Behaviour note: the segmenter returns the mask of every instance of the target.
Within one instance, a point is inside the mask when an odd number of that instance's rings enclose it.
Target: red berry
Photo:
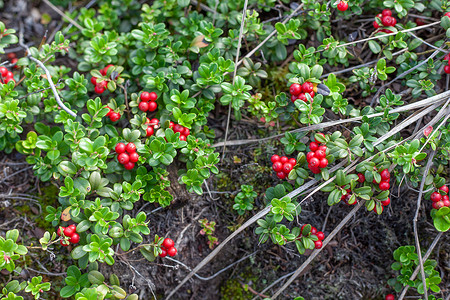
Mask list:
[[[389,16],[383,16],[382,18],[382,22],[383,26],[390,27],[388,26],[392,26],[392,25],[394,21],[393,22],[393,17]]]
[[[309,224],[305,224],[303,225],[302,226],[300,230],[300,233],[302,233],[304,228]]]
[[[283,164],[280,162],[275,162],[273,165],[273,170],[276,172],[281,172],[283,168]]]
[[[60,240],[60,245],[64,247],[67,247],[70,243],[63,240]]]
[[[8,78],[13,78],[14,74],[10,71],[8,71],[5,77]]]
[[[156,93],[155,92],[151,92],[150,95],[150,101],[156,101],[158,97]]]
[[[356,174],[358,175],[358,182],[363,183],[365,182],[365,176],[361,173]]]
[[[319,145],[315,142],[311,142],[309,146],[310,150],[313,152],[317,151],[319,147]]]
[[[152,112],[156,110],[158,106],[156,102],[150,101],[152,102],[148,102],[148,111]]]
[[[108,106],[106,108],[110,109],[109,110],[109,112],[105,115],[109,117],[110,116],[113,111],[114,113],[113,109]]]
[[[286,178],[286,174],[284,172],[280,171],[281,172],[277,172],[276,175],[279,179],[285,179]]]
[[[150,93],[148,92],[142,92],[140,96],[141,101],[148,102],[150,99]]]
[[[281,156],[283,157],[280,157],[280,162],[284,164],[285,163],[287,163],[289,159],[285,156]]]
[[[114,122],[118,121],[121,117],[121,115],[120,114],[116,112],[112,112],[109,117],[111,118],[109,119],[113,122]]]
[[[120,164],[125,164],[129,162],[130,160],[130,158],[128,154],[126,153],[123,153],[119,154],[117,158]]]
[[[146,102],[141,101],[138,106],[138,107],[141,111],[146,112],[148,109],[149,111],[149,104]]]
[[[395,296],[392,294],[388,294],[385,296],[385,300],[395,300]]]
[[[395,26],[397,22],[396,20],[397,19],[393,17],[391,21],[391,26]]]
[[[316,157],[315,157],[311,158],[311,159],[309,163],[312,166],[310,167],[317,168],[318,168],[320,164],[320,160]]]
[[[80,240],[80,236],[77,233],[73,233],[73,234],[69,240],[70,244],[71,243],[77,244]]]
[[[321,150],[326,152],[327,148],[325,145],[319,146],[319,149],[317,150]]]
[[[74,227],[69,227],[71,226],[67,227],[66,227],[63,232],[64,232],[64,235],[68,237],[70,237],[75,233],[75,229],[72,228]]]
[[[161,257],[166,257],[167,255],[167,250],[163,248],[161,248],[162,252],[158,255]]]
[[[292,95],[299,96],[302,91],[302,87],[301,85],[297,83],[293,83],[293,85],[292,83],[289,89],[291,94]]]
[[[306,82],[302,84],[302,90],[304,93],[308,93],[313,92],[314,86],[311,82]]]
[[[13,51],[12,53],[8,53],[7,56],[8,59],[11,59],[16,58],[16,55]]]
[[[417,26],[421,26],[425,25],[425,23],[423,19],[421,18],[417,18],[416,17],[415,22]]]
[[[284,164],[283,167],[283,172],[287,174],[289,174],[289,173],[293,168],[293,166],[289,163],[288,162]]]
[[[307,98],[305,94],[306,93],[300,93],[298,97],[298,99],[303,101],[306,102],[307,102]]]
[[[379,187],[381,190],[389,190],[390,186],[390,184],[386,182],[380,182]]]
[[[320,159],[320,161],[319,168],[323,168],[327,167],[328,163],[328,160],[325,158],[324,158]]]
[[[280,156],[275,154],[273,156],[272,154],[271,161],[272,163],[279,162],[280,160]]]
[[[449,201],[448,196],[446,196],[447,198],[442,200],[444,206],[446,207],[450,207],[450,199]]]
[[[444,66],[444,71],[446,74],[450,74],[450,66],[449,65],[445,65],[447,66]]]
[[[450,197],[449,199],[449,195],[446,195],[442,196],[442,201],[445,201],[443,202],[448,201],[449,201]]]
[[[315,235],[317,233],[317,229],[316,228],[312,226],[311,228],[311,232],[310,230],[311,234],[313,234]]]
[[[182,133],[183,135],[187,137],[188,136],[190,135],[190,130],[189,129],[185,127]]]
[[[340,1],[337,5],[337,9],[340,11],[346,11],[348,8],[348,3],[344,1]]]
[[[155,127],[159,126],[159,120],[156,118],[154,118],[150,120],[149,123],[153,128],[157,129]]]
[[[92,77],[90,80],[90,81],[93,85],[97,85],[97,77]]]
[[[180,135],[180,139],[179,137],[180,141],[186,141],[187,139],[188,138],[184,135]]]
[[[148,137],[154,134],[154,130],[153,127],[149,126],[148,126],[146,130],[146,136]]]
[[[311,97],[312,98],[314,98],[315,94],[315,93],[316,92],[312,91],[308,93]],[[306,93],[305,94],[306,96]]]
[[[315,153],[311,151],[307,153],[306,158],[307,162],[309,163],[311,159],[311,158],[315,157]]]
[[[291,98],[291,102],[293,102],[293,103],[299,98],[295,95],[292,95]]]
[[[129,162],[125,164],[124,163],[124,167],[126,170],[130,170],[134,168],[135,164],[136,163],[134,163],[130,161],[131,162]]]
[[[325,236],[323,232],[322,231],[318,231],[316,234],[317,238],[321,241],[324,240]]]
[[[382,16],[392,16],[392,11],[388,9],[384,9],[382,12]]]
[[[430,198],[433,202],[437,202],[441,200],[442,198],[441,194],[437,192],[433,192],[430,197]]]
[[[11,77],[7,77],[6,79],[5,77],[4,83],[6,84],[10,82],[11,81],[15,83],[15,80]]]
[[[72,229],[76,232],[76,225],[74,224],[70,224],[72,225],[67,226]]]
[[[169,124],[169,128],[173,129],[173,128],[175,124],[174,122],[170,121]]]
[[[174,247],[174,242],[173,240],[169,238],[165,238],[162,244],[162,246],[163,246],[168,249],[172,247]]]
[[[176,255],[177,253],[177,249],[174,247],[172,247],[167,250],[167,254],[172,257]]]
[[[315,174],[318,174],[322,172],[320,170],[319,167],[314,167],[309,164],[308,166],[311,171]]]
[[[105,88],[104,87],[97,84],[94,89],[95,93],[100,94],[102,94],[105,90]]]
[[[295,158],[290,158],[292,159],[289,159],[288,163],[292,165],[293,166],[294,166],[298,163],[297,162]]]
[[[378,21],[373,21],[373,27],[376,29],[380,28],[380,25],[376,22]]]
[[[438,190],[442,191],[446,194],[450,193],[449,192],[449,187],[445,185],[444,185],[439,188],[438,189]]]
[[[61,230],[64,231],[66,227],[59,226],[57,230],[57,235],[60,236],[61,236]]]
[[[319,241],[314,241],[315,247],[315,249],[319,249],[322,248],[323,243],[321,242],[323,241],[317,240]]]
[[[138,161],[139,159],[139,154],[136,152],[134,152],[130,154],[129,157],[129,161],[134,163]]]
[[[390,173],[389,173],[388,169],[383,169],[385,170],[381,171],[380,176],[381,174],[381,180],[384,181],[389,181],[390,177]]]
[[[125,151],[126,146],[125,145],[124,143],[118,143],[115,147],[115,152],[119,154],[124,153]]]
[[[324,150],[318,149],[320,150],[315,151],[315,157],[319,159],[325,158],[326,156],[326,152]]]
[[[6,77],[8,73],[8,71],[6,67],[2,66],[0,68],[0,74],[2,77]]]
[[[450,12],[447,12],[443,15],[449,17],[450,19]]]
[[[136,148],[135,144],[130,142],[130,143],[127,144],[125,149],[128,153],[132,154],[130,153],[136,152]]]
[[[374,209],[374,212],[378,214],[377,207],[377,205],[375,205],[373,211]],[[380,214],[383,212],[384,208],[385,207],[381,206],[381,210]]]
[[[386,206],[390,204],[390,198],[385,199],[387,200],[381,201],[382,206]]]
[[[320,132],[316,134],[320,135],[325,138],[325,134]],[[315,138],[314,138],[316,143],[320,144],[322,142],[320,142]],[[319,150],[320,148],[321,147],[326,150],[326,146],[322,145],[324,146],[321,146],[320,145]]]
[[[109,64],[104,68],[105,74],[106,74],[109,68],[115,65]]]
[[[180,132],[181,133],[184,129],[184,127],[178,124],[175,124],[173,129],[175,133],[176,132]]]

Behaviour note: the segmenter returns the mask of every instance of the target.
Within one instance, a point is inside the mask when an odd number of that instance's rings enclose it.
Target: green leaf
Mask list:
[[[378,43],[373,40],[369,40],[371,41],[368,41],[369,48],[370,48],[372,52],[376,54],[380,52],[381,51],[381,47]]]

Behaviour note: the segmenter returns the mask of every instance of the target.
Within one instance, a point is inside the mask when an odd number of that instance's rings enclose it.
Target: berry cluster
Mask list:
[[[348,8],[348,3],[345,1],[341,1],[337,4],[337,8],[339,11],[343,11],[342,12],[347,10]]]
[[[310,235],[315,235],[318,239],[319,240],[315,241],[314,240],[315,248],[318,249],[322,248],[323,242],[322,244],[323,239],[324,241],[325,235],[322,231],[317,231],[317,229],[315,227],[311,226]],[[299,237],[296,239],[298,239],[301,237],[303,230],[308,224],[304,224],[301,228]]]
[[[13,77],[14,76],[12,72],[7,69],[6,67],[2,66],[0,68],[0,75],[1,75],[0,79],[0,83],[5,83],[5,84],[9,82],[9,81],[13,81],[15,84],[15,81]]]
[[[140,110],[144,112],[148,111],[152,112],[156,110],[157,108],[157,103],[155,102],[157,99],[157,94],[154,92],[142,92],[140,96],[140,99],[141,101],[138,106]]]
[[[433,202],[432,205],[433,208],[438,210],[443,207],[450,207],[449,192],[449,187],[445,185],[444,185],[439,188],[438,187],[438,191],[433,192],[430,197],[431,201]]]
[[[174,242],[173,240],[169,238],[165,238],[162,244],[161,248],[162,252],[158,255],[161,257],[164,257],[168,255],[172,257],[176,255],[177,254],[177,250],[174,246]]]
[[[18,62],[18,59],[15,53],[13,51],[12,53],[8,53],[7,56],[7,57],[12,65],[15,65],[12,67],[16,69],[19,67],[15,64]]]
[[[291,100],[293,103],[298,99],[307,102],[307,98],[306,93],[308,93],[311,97],[313,99],[315,95],[314,88],[314,84],[310,82],[306,82],[301,85],[297,83],[292,83],[289,89],[291,96]]]
[[[106,115],[108,117],[109,117],[112,122],[114,122],[118,121],[121,117],[120,113],[116,112],[111,108],[108,106],[106,107],[110,110],[109,111]]]
[[[384,9],[381,14],[376,15],[375,22],[374,20],[373,25],[375,29],[379,29],[381,27],[391,27],[395,26],[397,22],[396,18],[392,16],[392,11],[388,9]],[[386,29],[382,29],[379,31],[387,33],[392,33],[392,31]]]
[[[190,130],[187,128],[178,124],[173,123],[175,122],[170,121],[169,126],[169,128],[174,129],[172,130],[176,133],[179,132],[180,134],[180,135],[179,139],[182,141],[186,141],[188,136],[190,135]]]
[[[60,236],[66,237],[69,239],[62,239],[60,240],[60,244],[64,247],[68,246],[70,243],[77,244],[80,240],[80,236],[76,232],[76,225],[72,224],[67,227],[64,227],[60,226],[57,230],[57,235]]]
[[[444,66],[444,72],[448,74],[450,74],[450,54],[449,52],[446,56],[445,54],[444,61],[447,61],[447,65]]]
[[[138,160],[139,159],[139,155],[136,151],[136,147],[134,143],[129,143],[126,145],[123,143],[119,143],[115,146],[115,150],[118,155],[116,159],[120,162],[119,163],[124,165],[125,169],[130,170],[134,168],[135,164]]]
[[[273,165],[272,167],[276,174],[279,179],[285,179],[297,163],[296,159],[294,158],[289,158],[285,156],[279,157],[281,156],[274,154],[271,158]]]
[[[381,180],[379,184],[378,183],[380,190],[384,191],[390,189],[390,173],[388,169],[384,169],[379,173],[381,177]],[[373,183],[376,184],[377,184],[377,182],[374,178]]]
[[[159,128],[159,120],[155,118],[151,119],[151,121],[148,117],[146,123],[148,125],[146,129],[146,137],[148,137],[154,134],[154,131]]]
[[[97,82],[98,78],[96,77],[92,77],[91,79],[91,83],[96,86],[95,87],[94,91],[98,94],[102,94],[106,89],[107,85],[107,81],[103,80],[99,82]],[[113,66],[111,63],[104,68],[100,70],[101,75],[105,76],[106,75],[109,68]]]
[[[326,153],[327,147],[324,145],[319,145],[322,144],[318,141],[316,139],[315,141],[310,143],[309,147],[311,151],[307,153],[306,157],[308,164],[308,168],[315,174],[322,172],[319,170],[328,166],[328,160],[326,157]],[[318,134],[320,134],[324,136],[323,132]]]

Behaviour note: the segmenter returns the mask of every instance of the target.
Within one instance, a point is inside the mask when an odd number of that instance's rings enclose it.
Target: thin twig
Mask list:
[[[441,238],[443,234],[444,233],[440,232],[439,233],[435,238],[427,251],[423,258],[424,261],[426,261],[431,254],[434,248],[437,244],[440,238]],[[398,299],[398,300],[402,300],[406,294],[410,286],[408,285],[406,286],[405,286],[401,294]],[[409,279],[410,280],[414,280],[419,272],[420,270],[420,266],[417,266],[415,270]]]
[[[244,28],[247,12],[248,0],[245,0],[244,6],[242,14],[241,25],[240,29],[238,42],[236,55],[235,62],[235,66],[233,76],[232,85],[236,84],[235,83],[236,76],[238,64],[237,63],[239,58],[241,45],[242,45],[242,40]],[[227,137],[228,137],[229,126],[231,115],[232,101],[230,101],[228,111],[227,121],[223,147],[222,154],[222,163],[224,158],[226,146]]]
[[[215,278],[216,277],[220,274],[224,272],[235,265],[243,261],[256,254],[259,250],[256,251],[246,256],[245,256],[234,262],[210,276],[206,277],[203,277],[197,274],[193,275],[195,276],[199,279],[204,281],[208,281]],[[186,268],[187,270],[192,271],[192,269],[183,263],[177,260],[170,257],[166,257],[166,259],[170,260]]]
[[[71,23],[72,25],[77,27],[79,30],[83,30],[84,28],[71,18],[68,16],[58,8],[49,1],[47,0],[43,0],[46,4],[61,16]]]
[[[61,100],[53,82],[52,79],[51,75],[49,71],[42,62],[35,58],[31,56],[28,56],[29,59],[35,62],[45,71],[47,78],[47,79],[52,90],[56,100],[59,106],[63,109],[70,115],[76,118],[77,117],[76,113],[71,110],[65,106],[65,105]]]

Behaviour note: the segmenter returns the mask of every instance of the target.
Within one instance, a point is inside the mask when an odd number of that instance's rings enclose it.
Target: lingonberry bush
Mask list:
[[[414,220],[416,245],[402,245],[394,252],[392,268],[402,274],[388,281],[396,292],[411,286],[430,300],[439,297],[441,279],[434,260],[423,259],[416,225],[419,212],[433,221],[429,230],[445,233],[450,229],[449,173],[450,139],[448,78],[443,73],[450,73],[447,38],[450,34],[450,3],[445,0],[417,1],[286,1],[217,1],[157,0],[148,2],[100,0],[95,7],[66,12],[64,25],[51,42],[43,39],[39,46],[25,45],[23,28],[9,29],[0,21],[0,55],[13,46],[21,48],[2,57],[0,71],[0,150],[8,154],[15,151],[24,155],[39,182],[50,182],[58,187],[58,206],[46,205],[43,218],[54,227],[44,233],[37,246],[18,244],[19,231],[13,229],[0,238],[0,270],[19,273],[17,262],[30,251],[63,251],[72,262],[65,272],[65,285],[59,291],[60,297],[80,299],[138,299],[138,295],[126,292],[115,273],[105,278],[103,266],[111,266],[128,254],[137,251],[148,261],[170,259],[180,253],[177,244],[163,232],[151,232],[152,216],[141,210],[143,203],[154,203],[165,209],[174,201],[173,186],[181,186],[192,195],[203,195],[205,183],[219,173],[220,149],[215,143],[216,131],[211,128],[214,115],[227,114],[223,146],[225,151],[230,121],[253,120],[268,132],[279,131],[265,139],[280,138],[277,150],[267,151],[265,175],[275,184],[262,191],[250,184],[242,185],[229,208],[241,216],[250,216],[255,208],[262,209],[233,232],[229,240],[256,222],[255,233],[261,243],[269,242],[315,257],[363,205],[373,214],[381,215],[395,201],[407,201],[398,196],[403,188],[418,191],[417,212]],[[353,208],[340,225],[327,234],[317,229],[302,213],[301,205],[315,193],[331,207]],[[50,282],[39,275],[26,282],[11,279],[1,290],[0,299],[22,299],[26,292],[36,299],[50,290]],[[168,298],[225,246],[214,235],[216,222],[201,218],[199,234],[206,236],[209,249],[216,249],[174,289],[167,291]],[[361,19],[365,31],[341,35],[334,26],[354,18]],[[308,264],[301,266],[288,283],[272,296],[277,297]],[[268,19],[266,14],[277,10],[280,16]],[[425,28],[433,28],[435,34],[430,39]],[[73,1],[53,1],[63,6]]]

